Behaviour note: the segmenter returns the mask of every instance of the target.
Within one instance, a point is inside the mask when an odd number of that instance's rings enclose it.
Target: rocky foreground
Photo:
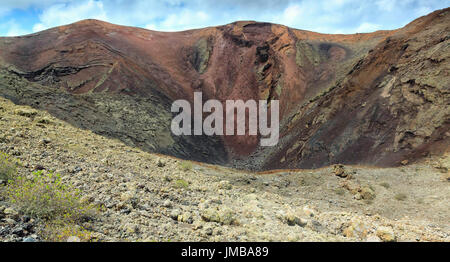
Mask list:
[[[61,234],[60,241],[334,241],[450,241],[450,213],[449,154],[442,157],[430,157],[422,162],[409,165],[407,160],[403,161],[404,166],[397,168],[378,168],[339,165],[313,170],[285,170],[262,173],[245,172],[222,167],[191,162],[149,153],[127,146],[120,141],[106,138],[87,130],[78,129],[52,116],[46,112],[15,104],[0,97],[0,151],[7,153],[20,162],[18,175],[29,176],[34,170],[51,171],[61,174],[63,183],[71,184],[81,192],[83,202],[99,207],[96,215],[73,226],[84,233],[80,235]],[[45,220],[24,215],[2,193],[7,188],[6,181],[0,181],[0,241],[45,241],[49,239],[43,233],[47,225]]]

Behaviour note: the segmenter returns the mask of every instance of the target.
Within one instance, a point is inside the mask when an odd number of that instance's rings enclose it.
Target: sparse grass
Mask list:
[[[195,62],[193,64],[197,71],[201,74],[205,72],[207,68],[209,59],[210,58],[211,48],[207,38],[201,38],[196,44],[195,46],[196,50],[196,59],[192,62]]]
[[[49,173],[44,174],[42,170],[33,173],[31,178],[18,175],[16,168],[19,163],[8,156],[7,154],[0,152],[0,179],[8,181],[7,185],[2,192],[3,197],[15,207],[21,214],[28,215],[44,223],[43,229],[41,230],[40,234],[43,239],[49,241],[66,241],[69,236],[77,236],[82,241],[89,241],[91,238],[90,232],[77,225],[85,220],[93,218],[98,210],[92,205],[86,204],[81,201],[81,192],[75,189],[71,186],[63,183],[59,174]]]
[[[53,122],[48,118],[40,118],[37,122],[37,123],[42,124],[50,124]]]
[[[22,109],[17,109],[15,112],[15,114],[26,117],[30,118],[35,117],[38,113],[37,111],[33,109],[29,109],[21,108]]]
[[[13,205],[17,207],[20,212],[35,218],[46,220],[63,220],[69,223],[73,222],[75,223],[95,214],[93,206],[87,205],[80,201],[81,194],[79,190],[75,190],[69,185],[63,184],[60,175],[51,173],[45,174],[41,171],[33,172],[32,180],[22,176],[18,176],[8,187],[6,191],[6,197]]]
[[[371,201],[371,200],[375,199],[376,195],[375,191],[372,185],[366,185],[368,186],[363,186],[360,193],[363,199],[367,201]]]
[[[399,193],[395,195],[394,198],[399,201],[403,201],[407,199],[407,195],[403,193]]]
[[[184,171],[188,171],[192,170],[193,167],[192,162],[186,161],[182,161],[180,164],[180,169]]]
[[[308,186],[308,181],[307,183],[306,179],[302,178],[300,178],[299,182],[300,186]]]
[[[17,162],[12,159],[11,158],[8,154],[1,152],[0,153],[0,180],[2,180],[6,182],[13,180],[15,176],[16,172],[16,168]]]
[[[174,185],[176,189],[177,188],[188,188],[189,184],[186,180],[181,179],[177,179],[179,180],[176,180]]]
[[[345,194],[345,190],[342,188],[338,188],[333,191],[338,195],[341,196]]]
[[[368,184],[367,187],[373,191],[375,192],[375,188],[374,187],[372,184]]]
[[[364,200],[364,203],[368,205],[370,205],[374,202],[373,201],[372,199],[367,199],[369,200]]]
[[[91,241],[92,237],[92,232],[89,231],[75,224],[71,224],[64,221],[53,221],[53,222],[46,224],[44,228],[40,232],[41,237],[47,241],[54,242],[66,242],[69,237],[76,237],[80,239],[80,242],[87,242]]]
[[[390,188],[390,184],[386,182],[382,182],[381,184],[380,182],[380,186],[385,187],[383,188],[389,189]]]
[[[88,155],[88,152],[86,151],[86,147],[81,144],[74,144],[70,143],[72,144],[66,144],[62,147],[65,149],[69,151],[74,152],[81,155]]]

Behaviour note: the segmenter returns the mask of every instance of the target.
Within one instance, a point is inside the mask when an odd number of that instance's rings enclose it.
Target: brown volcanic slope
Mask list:
[[[449,110],[448,82],[449,10],[444,9],[419,19],[400,30],[350,35],[328,35],[293,29],[280,25],[252,22],[240,22],[218,27],[171,33],[158,32],[114,25],[94,20],[88,20],[22,37],[0,38],[0,94],[16,103],[27,104],[43,109],[76,126],[92,130],[97,133],[116,138],[149,151],[158,152],[195,160],[234,165],[241,168],[269,169],[276,168],[317,167],[337,162],[388,165],[396,164],[405,157],[414,160],[426,153],[440,152],[448,148]],[[170,134],[170,105],[173,100],[181,98],[192,99],[193,91],[202,91],[204,99],[215,98],[224,101],[228,99],[280,100],[282,138],[278,146],[270,148],[258,148],[258,137],[246,136],[209,137],[205,136],[177,137]]]

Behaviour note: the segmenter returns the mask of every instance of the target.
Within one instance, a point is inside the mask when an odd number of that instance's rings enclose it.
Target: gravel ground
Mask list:
[[[91,232],[90,241],[450,241],[450,186],[448,178],[449,155],[429,158],[421,163],[395,168],[381,168],[354,166],[335,166],[312,170],[284,170],[262,173],[239,171],[224,167],[184,161],[160,155],[152,154],[125,145],[119,141],[106,138],[85,130],[75,128],[45,112],[14,104],[8,100],[0,97],[0,150],[11,155],[22,163],[18,170],[21,175],[29,175],[33,170],[42,169],[46,172],[51,170],[61,174],[64,182],[72,184],[83,192],[83,201],[104,207],[97,217],[80,225]],[[35,220],[21,214],[5,199],[0,199],[0,241],[43,241],[40,231],[45,225],[43,221]]]

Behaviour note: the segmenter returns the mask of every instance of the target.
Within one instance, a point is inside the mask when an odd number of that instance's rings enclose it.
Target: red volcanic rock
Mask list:
[[[369,34],[331,35],[293,29],[281,25],[244,21],[217,27],[168,33],[114,25],[96,20],[87,20],[22,37],[0,38],[0,61],[3,68],[29,81],[77,95],[124,95],[141,98],[162,97],[166,106],[176,99],[192,99],[194,91],[202,91],[204,100],[211,98],[221,100],[278,99],[280,103],[281,139],[279,146],[271,148],[259,148],[259,137],[245,136],[227,136],[220,138],[229,162],[243,168],[315,167],[333,163],[397,164],[397,160],[406,156],[416,159],[419,153],[448,144],[448,139],[441,134],[449,126],[442,114],[434,118],[433,126],[426,130],[421,120],[433,111],[423,116],[414,105],[426,109],[445,106],[444,97],[448,98],[448,88],[434,82],[449,76],[442,71],[448,63],[444,52],[433,58],[432,50],[442,50],[448,42],[449,13],[447,8],[417,20],[402,29],[391,31],[379,31]],[[145,149],[186,157],[191,147],[169,151],[149,148]],[[431,78],[420,72],[428,70],[437,74]],[[112,130],[110,134],[123,133],[127,130]],[[431,100],[426,97],[428,93],[437,99]],[[427,69],[418,68],[418,62]],[[139,139],[130,135],[133,141]]]

